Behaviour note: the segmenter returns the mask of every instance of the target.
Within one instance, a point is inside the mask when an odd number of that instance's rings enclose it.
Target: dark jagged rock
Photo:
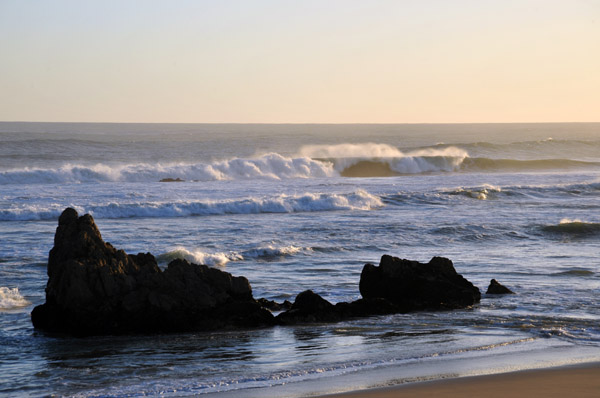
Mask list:
[[[403,311],[446,309],[452,309],[468,307],[480,301],[481,295],[479,289],[455,271],[451,260],[441,257],[434,257],[426,264],[385,255],[383,255],[378,267],[372,264],[366,264],[362,270],[360,282],[360,292],[364,299],[384,298],[390,301]]]
[[[342,315],[338,309],[332,304],[311,290],[307,290],[299,294],[292,305],[291,309],[278,315],[276,318],[277,322],[284,325],[291,324],[322,322],[334,322],[342,320]]]
[[[282,304],[263,299],[255,300],[248,280],[205,265],[192,264],[184,260],[173,260],[163,272],[150,253],[130,255],[104,242],[90,214],[79,217],[75,210],[68,208],[61,214],[52,249],[49,254],[48,271],[49,280],[46,289],[46,304],[35,307],[31,315],[34,327],[47,331],[81,335],[194,331],[321,322],[335,322],[350,318],[424,310],[463,308],[474,304],[480,300],[480,291],[457,273],[449,259],[436,257],[426,264],[383,255],[379,267],[366,263],[361,274],[360,289],[363,298],[349,303],[344,302],[334,305],[310,290],[300,293],[292,305],[287,301]],[[274,317],[269,309],[276,311],[287,310]]]
[[[494,279],[490,280],[490,284],[487,289],[486,294],[494,294],[498,295],[511,294],[515,294],[514,292],[505,286],[501,284]]]
[[[350,318],[411,312],[421,310],[443,310],[470,307],[482,298],[479,289],[456,272],[451,261],[441,257],[435,257],[427,264],[406,260],[384,255],[378,267],[367,263],[363,269],[360,281],[360,291],[363,298],[349,303],[343,302],[333,305],[310,290],[300,293],[289,311],[280,314],[275,318],[281,325],[318,322],[334,322]]]
[[[282,311],[291,309],[292,305],[291,301],[286,300],[282,303],[278,303],[278,302],[272,300],[268,300],[264,298],[260,298],[256,300],[262,307],[267,309],[271,311]]]
[[[68,208],[61,214],[55,236],[54,246],[49,255],[48,268],[49,280],[46,289],[46,303],[35,308],[32,313],[32,322],[36,328],[48,331],[80,335],[165,332],[207,330],[222,328],[249,327],[274,324],[274,317],[255,300],[248,280],[204,265],[191,264],[184,260],[173,260],[165,271],[160,270],[154,257],[150,253],[130,255],[104,242],[90,214],[79,217],[75,210]]]
[[[407,312],[406,308],[401,307],[386,299],[380,298],[366,299],[362,298],[352,302],[341,302],[334,305],[329,302],[311,290],[307,290],[299,294],[296,299],[290,310],[281,313],[276,317],[276,321],[282,325],[287,325],[313,323],[319,323],[338,322],[346,319]]]

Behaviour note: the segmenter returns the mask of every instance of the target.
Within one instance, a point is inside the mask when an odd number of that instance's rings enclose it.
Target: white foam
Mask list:
[[[244,258],[270,258],[291,256],[292,255],[303,252],[312,252],[312,248],[305,248],[291,245],[287,246],[276,246],[272,244],[267,245],[262,245],[256,248],[247,250],[242,253]]]
[[[335,145],[310,145],[302,146],[299,152],[301,156],[312,158],[322,158],[326,159],[345,158],[373,158],[396,157],[403,157],[404,155],[401,151],[394,147],[386,144],[369,143],[355,144],[344,143]]]
[[[586,224],[586,223],[579,219],[574,219],[564,218],[560,220],[559,224]]]
[[[237,158],[209,163],[186,163],[150,164],[146,163],[113,165],[101,164],[90,165],[68,164],[53,169],[33,168],[14,169],[0,172],[0,185],[12,184],[69,183],[112,182],[156,182],[167,178],[180,179],[188,181],[208,181],[250,179],[266,179],[277,180],[291,178],[316,178],[332,176],[336,174],[329,163],[317,161],[306,157],[288,158],[275,153],[271,153],[255,158],[247,159]]]
[[[223,266],[229,262],[243,260],[242,256],[234,252],[228,253],[219,252],[215,253],[210,253],[199,250],[189,250],[182,246],[178,246],[160,256],[159,255],[157,261],[167,263],[175,259],[184,259],[192,263],[216,266]]]
[[[23,297],[20,293],[18,288],[0,287],[0,311],[4,311],[15,310],[21,308],[26,307],[31,304],[30,302]]]
[[[250,197],[238,199],[209,200],[166,202],[149,202],[111,203],[74,207],[81,214],[89,213],[96,218],[173,217],[201,216],[231,214],[287,213],[306,212],[346,210],[370,210],[384,206],[379,197],[362,190],[348,193],[306,193],[302,195],[288,195],[284,194],[267,197]],[[59,204],[50,204],[46,207],[23,205],[19,207],[0,211],[0,221],[56,220],[64,207]]]
[[[389,163],[392,169],[400,173],[418,173],[434,171],[455,171],[468,155],[466,151],[455,147],[439,148],[427,148],[404,153],[396,148],[386,144],[365,143],[361,144],[318,145],[303,146],[295,157],[286,157],[276,153],[270,153],[253,158],[236,158],[208,163],[151,163],[113,164],[66,164],[56,168],[24,168],[0,171],[0,185],[15,184],[47,184],[110,182],[157,182],[163,179],[180,179],[186,181],[211,181],[261,179],[276,180],[295,178],[321,178],[338,176],[341,171],[361,160],[384,160]]]
[[[359,144],[317,145],[303,146],[298,153],[305,157],[324,159],[332,162],[336,171],[340,173],[347,168],[366,160],[387,163],[392,171],[402,174],[416,174],[430,172],[448,172],[458,170],[464,160],[469,156],[465,150],[456,147],[436,148],[426,148],[405,152],[386,144],[365,143]]]
[[[277,246],[273,244],[258,245],[257,247],[239,252],[233,251],[227,252],[210,252],[198,249],[189,249],[182,246],[177,246],[165,253],[158,256],[157,260],[161,263],[168,263],[175,259],[184,259],[192,263],[214,266],[223,266],[232,261],[241,261],[247,259],[265,259],[290,256],[302,252],[312,252],[312,248],[305,248],[291,245],[285,246]]]

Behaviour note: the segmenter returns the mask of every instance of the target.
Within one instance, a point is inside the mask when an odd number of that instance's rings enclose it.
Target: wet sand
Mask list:
[[[353,398],[357,397],[374,398],[436,397],[447,398],[481,397],[490,398],[522,397],[531,398],[575,397],[580,398],[595,398],[600,397],[600,362],[573,366],[521,371],[508,373],[423,382],[376,389],[350,392],[324,396],[330,398]]]

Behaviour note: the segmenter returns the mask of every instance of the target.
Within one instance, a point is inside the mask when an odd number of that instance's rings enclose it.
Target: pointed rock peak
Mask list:
[[[59,218],[59,223],[58,221],[59,226],[64,225],[66,225],[76,221],[78,218],[78,214],[76,210],[72,208],[66,208],[62,213]]]
[[[497,280],[493,279],[490,282],[490,284],[487,289],[486,294],[515,294],[514,292],[505,286],[501,284],[497,281]]]

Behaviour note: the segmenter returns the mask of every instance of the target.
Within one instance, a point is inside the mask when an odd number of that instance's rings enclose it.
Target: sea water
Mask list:
[[[4,123],[0,125],[0,395],[104,397],[213,395],[222,396],[300,396],[437,378],[600,360],[600,124],[362,125],[203,125]],[[475,307],[447,312],[423,312],[365,318],[336,323],[209,333],[75,338],[50,336],[33,329],[29,312],[45,300],[46,264],[59,214],[68,206],[93,215],[104,239],[129,253],[152,252],[162,268],[175,257],[206,264],[249,279],[255,298],[292,301],[302,290],[311,289],[333,303],[359,299],[359,275],[365,262],[377,263],[383,254],[425,262],[435,255],[451,258],[458,272],[484,291],[493,277],[517,293],[500,297],[485,296]]]

